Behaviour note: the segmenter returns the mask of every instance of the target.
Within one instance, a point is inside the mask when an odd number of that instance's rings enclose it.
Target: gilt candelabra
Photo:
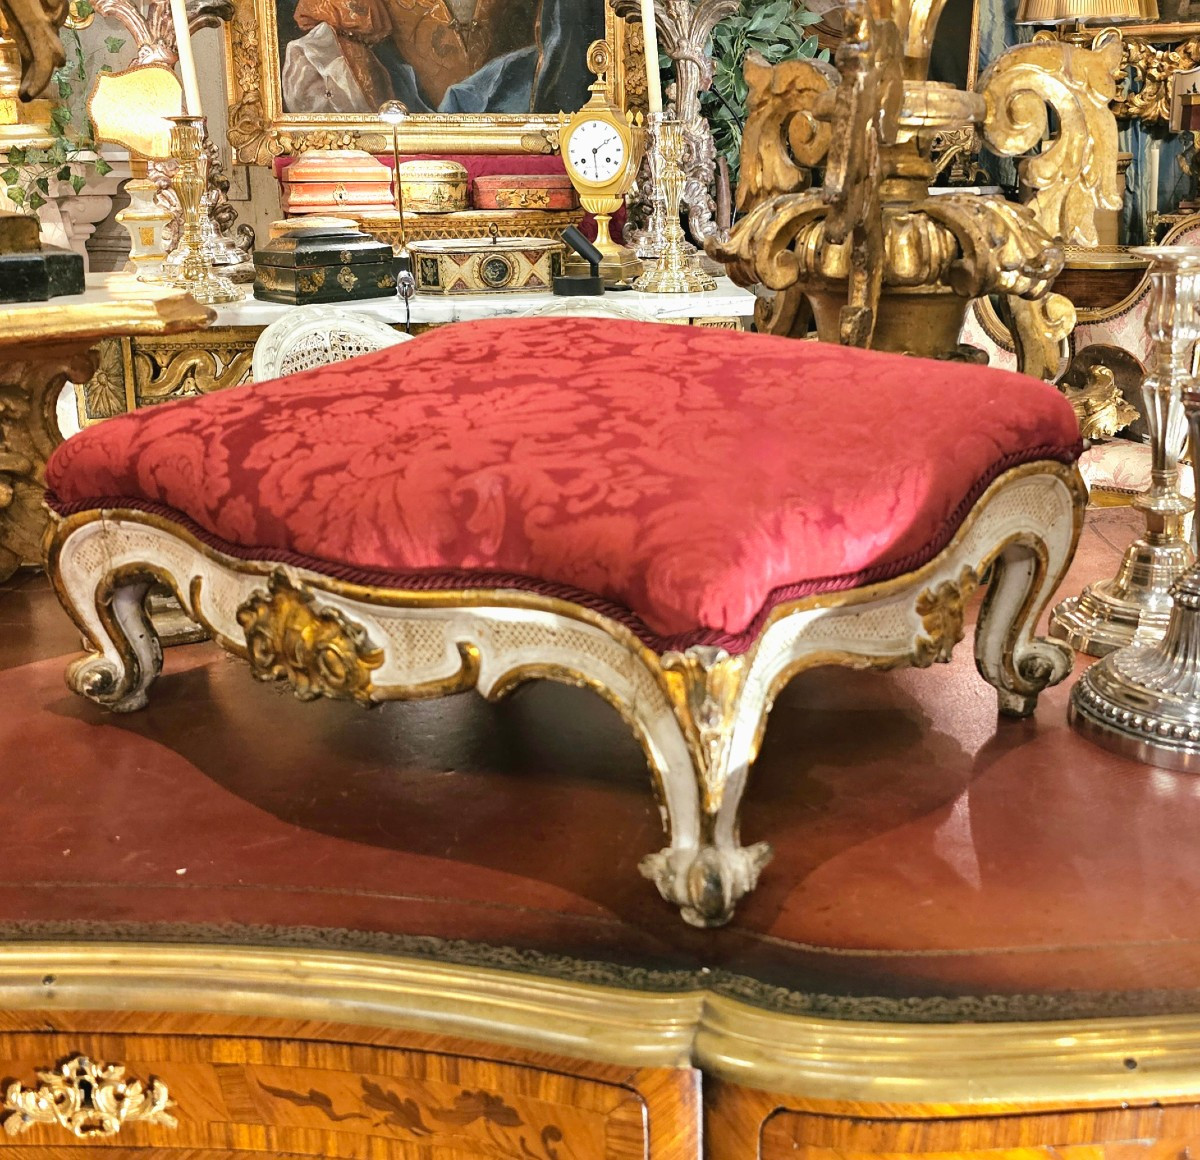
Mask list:
[[[682,165],[685,143],[682,123],[672,118],[658,118],[653,146],[656,154],[654,165],[661,202],[662,239],[658,246],[657,256],[650,268],[634,282],[633,289],[651,293],[687,293],[716,289],[716,280],[695,266],[695,252],[687,243],[680,220],[680,202],[685,180]]]
[[[201,223],[207,184],[207,156],[204,148],[205,122],[204,117],[186,115],[168,118],[174,124],[171,133],[171,153],[177,164],[172,181],[181,208],[181,233],[174,250],[164,265],[164,275],[182,289],[188,290],[199,303],[212,304],[239,300],[242,294],[229,280],[215,273],[211,256],[206,247]]]

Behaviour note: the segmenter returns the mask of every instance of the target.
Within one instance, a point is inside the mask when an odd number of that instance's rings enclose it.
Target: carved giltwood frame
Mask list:
[[[391,151],[391,128],[372,113],[352,114],[287,113],[283,106],[275,0],[233,0],[233,14],[226,27],[225,42],[228,85],[228,138],[236,163],[270,165],[276,156],[294,154],[309,149],[364,149],[375,154]],[[557,111],[537,114],[412,114],[400,129],[400,150],[411,153],[552,153],[557,147]],[[621,106],[625,100],[625,60],[628,50],[626,24],[605,3],[605,37],[613,51],[606,95]],[[586,61],[579,60],[580,72],[586,72]]]

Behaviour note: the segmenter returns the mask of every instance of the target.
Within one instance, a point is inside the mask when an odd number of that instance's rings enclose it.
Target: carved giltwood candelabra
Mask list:
[[[744,135],[738,205],[744,216],[726,241],[708,240],[709,253],[726,263],[731,277],[744,286],[759,282],[778,293],[773,304],[760,312],[759,329],[799,336],[807,331],[810,306],[821,339],[935,357],[954,355],[968,302],[978,296],[1000,294],[1025,372],[1051,379],[1060,371],[1062,347],[1074,323],[1074,309],[1066,298],[1048,292],[1063,263],[1062,243],[1096,244],[1094,211],[1121,205],[1116,183],[1117,129],[1110,109],[1121,45],[1107,41],[1093,50],[1057,43],[1033,43],[1009,49],[984,75],[978,93],[928,81],[929,51],[945,0],[849,0],[845,37],[831,66],[800,60],[771,66],[761,59],[746,62],[751,112]],[[1026,204],[962,190],[931,198],[932,144],[941,134],[978,126],[984,144],[999,156],[1018,156],[1042,149],[1019,164]],[[824,167],[824,185],[811,189],[811,172]],[[1059,131],[1049,135],[1051,110]]]

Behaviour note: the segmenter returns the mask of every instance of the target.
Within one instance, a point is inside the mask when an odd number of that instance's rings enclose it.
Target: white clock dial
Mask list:
[[[598,118],[581,121],[569,137],[566,158],[581,179],[599,184],[609,181],[619,173],[625,161],[625,147],[619,132],[608,122]]]

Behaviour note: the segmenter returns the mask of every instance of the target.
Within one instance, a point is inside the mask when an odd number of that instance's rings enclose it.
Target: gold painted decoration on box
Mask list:
[[[543,211],[535,209],[499,209],[495,210],[467,210],[434,214],[430,213],[405,215],[405,235],[408,242],[474,238],[485,239],[497,234],[503,237],[544,238],[559,242],[567,226],[580,226],[583,215],[582,210],[562,211]],[[400,225],[398,216],[393,212],[352,215],[359,228],[394,247],[400,245]]]
[[[465,167],[458,162],[438,160],[402,161],[398,167],[405,213],[445,213],[467,210],[469,181]]]
[[[538,238],[497,238],[490,241],[462,239],[414,243],[411,247],[419,291],[445,294],[539,292],[551,292],[553,279],[562,273],[563,248],[560,243]]]

